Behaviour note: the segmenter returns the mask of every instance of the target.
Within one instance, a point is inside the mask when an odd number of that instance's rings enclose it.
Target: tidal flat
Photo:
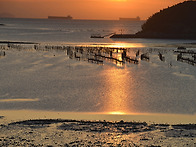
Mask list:
[[[175,125],[163,124],[148,124],[145,122],[125,122],[121,120],[117,122],[105,121],[92,121],[74,120],[52,119],[35,119],[33,120],[27,120],[9,123],[8,125],[1,124],[0,127],[1,134],[0,135],[0,145],[3,146],[68,146],[183,146],[196,146],[196,124],[179,124]]]
[[[195,146],[196,140],[195,124],[196,124],[195,116],[196,108],[195,92],[196,86],[196,71],[194,55],[196,49],[192,47],[187,48],[187,53],[182,53],[181,58],[177,58],[179,54],[176,47],[135,47],[127,49],[121,47],[91,46],[76,46],[22,45],[13,45],[9,47],[6,45],[1,45],[0,67],[1,71],[0,82],[0,121],[0,145],[5,146],[72,146],[153,146]]]

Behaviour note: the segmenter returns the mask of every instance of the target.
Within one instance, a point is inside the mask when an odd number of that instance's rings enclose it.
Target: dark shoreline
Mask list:
[[[121,120],[121,121],[110,122],[112,121],[100,121],[102,120],[96,121],[79,120],[65,119],[31,119],[33,120],[28,120],[13,122],[8,124],[8,126],[11,125],[22,125],[31,127],[35,125],[35,126],[39,125],[43,126],[44,125],[54,124],[61,123],[70,123],[70,126],[62,124],[62,125],[58,127],[64,130],[72,130],[77,131],[77,129],[76,130],[73,128],[78,127],[81,126],[80,132],[81,131],[92,131],[92,127],[94,127],[97,125],[100,127],[95,129],[97,130],[93,130],[93,132],[104,132],[111,131],[124,133],[143,132],[155,130],[159,128],[160,127],[171,127],[175,129],[195,130],[196,130],[196,124],[190,124],[192,123],[186,124],[175,124],[171,125],[166,123],[154,123],[150,124],[145,122],[125,121]],[[119,129],[119,127],[123,127],[125,129]],[[112,129],[114,130],[110,130],[109,128],[114,128]],[[84,129],[84,125],[86,125],[86,126]],[[131,128],[126,128],[129,126]],[[76,126],[74,127],[74,123]],[[113,129],[115,128],[117,128],[117,129]]]
[[[196,40],[196,37],[194,36],[189,36],[181,34],[182,35],[176,34],[178,35],[163,34],[159,36],[160,35],[156,35],[153,33],[149,33],[151,34],[145,34],[147,35],[143,34],[142,35],[140,34],[115,34],[110,37],[111,38],[125,38],[129,39],[130,38],[135,39],[133,38],[148,39],[179,39],[192,40]],[[155,35],[152,35],[153,34]]]

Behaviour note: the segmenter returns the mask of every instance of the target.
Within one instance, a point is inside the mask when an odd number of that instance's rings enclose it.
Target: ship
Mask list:
[[[68,20],[72,20],[73,18],[73,17],[69,15],[65,17],[59,16],[48,16],[48,19],[59,19]]]
[[[140,21],[141,20],[139,16],[135,17],[137,18],[121,18],[120,16],[119,20],[126,21]]]

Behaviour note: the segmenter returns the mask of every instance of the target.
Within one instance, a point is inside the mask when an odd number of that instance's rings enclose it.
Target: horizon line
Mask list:
[[[69,21],[78,20],[96,20],[94,21],[103,20],[112,20],[115,21],[113,20],[118,21],[128,21],[130,20],[126,20],[112,19],[95,19],[81,18],[74,18],[71,20]],[[43,17],[43,18],[42,17],[38,18],[34,17],[0,17],[0,19],[5,18],[10,19],[8,18],[13,19],[11,18],[15,19],[13,18],[17,19],[48,19],[47,17]],[[147,21],[144,19],[145,20],[142,19],[137,21]],[[59,20],[67,20],[65,19],[56,19]]]

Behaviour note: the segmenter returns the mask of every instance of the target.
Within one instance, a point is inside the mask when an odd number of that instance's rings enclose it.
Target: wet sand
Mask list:
[[[0,114],[0,146],[192,146],[196,146],[196,130],[195,99],[187,101],[191,104],[185,107],[183,102],[182,104],[185,111],[190,113],[183,113],[188,115],[174,114],[136,113],[131,114],[126,113],[119,115],[113,113],[111,114],[108,110],[124,108],[120,105],[114,109],[112,106],[118,106],[118,101],[109,107],[109,102],[106,106],[111,109],[104,108],[100,109],[103,103],[97,102],[97,98],[93,103],[83,103],[85,99],[81,99],[77,96],[67,99],[66,95],[69,91],[63,93],[57,96],[56,94],[66,90],[66,85],[63,85],[62,78],[78,72],[72,72],[72,70],[79,71],[85,67],[84,71],[88,65],[88,70],[96,67],[95,71],[102,69],[103,65],[97,65],[93,63],[89,63],[86,60],[79,63],[77,60],[71,60],[66,57],[64,52],[42,51],[37,52],[33,49],[26,50],[18,48],[14,49],[2,50],[6,51],[6,55],[1,57],[1,66],[4,71],[2,75],[1,82],[4,89],[0,102],[1,107]],[[158,60],[158,54],[150,56],[156,58],[156,62],[152,63],[144,61],[140,61],[142,64],[136,65],[130,63],[126,64],[136,70],[143,64],[150,64],[154,67],[158,67],[155,63],[164,64]],[[48,87],[49,84],[44,84],[51,79],[55,84],[58,76],[59,78],[57,86],[61,89],[55,88],[53,93],[48,93],[53,87]],[[193,81],[195,80],[194,74],[189,75],[188,70],[185,74],[174,71],[176,74],[187,79]],[[174,109],[176,108],[180,109],[178,104],[175,108],[176,100],[173,104],[169,98],[164,96],[164,102],[170,101],[171,107],[162,108],[164,110],[170,108]],[[105,64],[119,69],[123,68],[107,60]],[[139,105],[134,108],[153,108],[148,102],[146,107]],[[108,111],[101,113],[91,113],[95,107],[97,111],[103,110]],[[194,66],[182,63],[183,65],[194,70]],[[113,102],[114,97],[118,97],[118,93],[115,93],[110,102]],[[36,76],[40,77],[35,81],[30,78]],[[89,112],[82,113],[83,107],[86,111],[89,107]],[[69,99],[73,105],[69,110]],[[40,88],[38,86],[41,79],[43,84]],[[57,112],[60,106],[64,112]],[[49,73],[55,74],[50,77],[46,76]],[[86,79],[85,72],[81,76]],[[73,76],[78,80],[78,74]],[[166,63],[164,67],[170,69]],[[97,95],[99,101],[101,95]],[[6,88],[7,83],[10,89]],[[88,102],[93,99],[86,99]],[[32,107],[33,110],[26,110]],[[131,110],[133,107],[126,107]],[[156,111],[160,107],[155,107]],[[65,68],[70,70],[61,70]],[[29,85],[30,81],[33,85]],[[44,89],[46,93],[42,93]],[[82,92],[75,91],[81,94]],[[70,95],[75,93],[73,91]],[[141,100],[138,104],[143,102]],[[41,109],[46,111],[39,111]],[[67,111],[72,110],[71,113]],[[67,106],[66,110],[63,109]],[[154,98],[152,102],[154,103]]]
[[[196,145],[196,124],[175,125],[163,124],[149,124],[145,122],[128,122],[120,121],[116,122],[106,121],[84,121],[76,120],[54,119],[36,119],[32,120],[17,121],[10,123],[6,125],[2,124],[0,126],[0,145],[3,146],[68,146],[194,146]]]
[[[2,110],[0,113],[6,116],[0,118],[0,146],[70,146],[184,146],[194,147],[196,144],[196,123],[193,123],[196,117],[192,116],[192,123],[188,119],[189,123],[184,124],[180,123],[158,123],[156,122],[167,122],[166,117],[172,122],[172,115],[173,117],[173,121],[180,122],[186,119],[185,117],[190,118],[190,116],[183,115],[154,114],[154,118],[158,119],[154,122],[152,122],[153,118],[153,114],[144,115],[119,115],[99,114],[58,112],[23,110]],[[165,120],[159,120],[158,118],[163,116],[165,115]],[[146,122],[141,120],[147,120],[147,115],[149,120]],[[128,118],[133,121],[125,121]],[[136,119],[140,117],[140,121]]]

